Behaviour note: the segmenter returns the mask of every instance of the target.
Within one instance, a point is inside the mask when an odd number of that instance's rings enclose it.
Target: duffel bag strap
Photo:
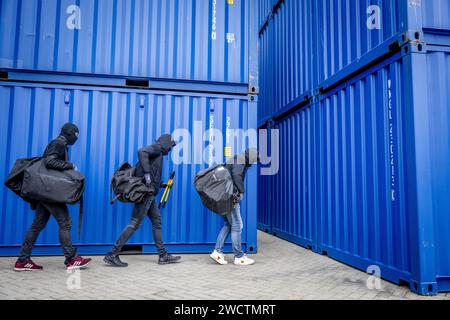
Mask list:
[[[83,196],[81,196],[80,201],[79,211],[78,232],[78,239],[81,240],[81,232],[83,220],[83,213],[84,205]]]

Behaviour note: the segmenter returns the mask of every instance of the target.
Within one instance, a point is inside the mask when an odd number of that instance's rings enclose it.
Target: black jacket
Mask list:
[[[249,150],[246,151],[246,152],[240,155],[236,155],[228,160],[226,164],[226,167],[229,171],[232,177],[234,183],[235,191],[241,194],[245,194],[245,180],[246,174],[249,168],[254,164],[254,160],[250,159]]]
[[[175,144],[172,140],[171,135],[163,135],[158,139],[156,143],[150,146],[143,148],[138,151],[138,157],[139,161],[136,165],[136,177],[144,177],[145,174],[149,173],[151,177],[152,183],[152,188],[154,192],[154,196],[157,195],[162,185],[161,174],[162,176],[163,162],[163,157],[169,153],[172,148]]]
[[[50,142],[45,151],[43,156],[44,158],[45,164],[48,169],[52,169],[61,171],[74,169],[74,165],[68,161],[68,145],[67,140],[64,136],[60,135],[59,137],[54,140]]]

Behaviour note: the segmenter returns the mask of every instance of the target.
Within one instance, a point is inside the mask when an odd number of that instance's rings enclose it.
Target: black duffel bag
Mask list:
[[[234,208],[234,184],[230,173],[224,165],[219,165],[203,170],[196,175],[194,184],[196,189],[199,194],[204,205],[210,210],[217,214],[224,216],[230,213]]]
[[[33,158],[28,158],[18,159],[15,163],[13,168],[6,179],[4,183],[6,187],[7,187],[11,190],[17,195],[23,198],[26,201],[31,203],[32,199],[27,198],[22,195],[22,189],[24,172],[26,169],[42,159],[41,157],[35,157]]]
[[[80,239],[83,213],[83,195],[85,184],[85,179],[83,174],[77,171],[72,170],[60,171],[46,168],[44,159],[40,157],[31,158],[18,159],[6,180],[4,184],[16,194],[29,203],[36,202],[64,203],[71,204],[80,203],[79,216],[78,236]]]
[[[145,197],[155,193],[150,188],[145,185],[143,177],[136,177],[136,168],[125,162],[114,174],[111,181],[110,192],[110,203],[112,204],[117,200],[121,202],[128,203],[139,203],[143,201]],[[116,195],[113,199],[113,192]]]
[[[41,159],[25,169],[23,173],[23,179],[21,191],[21,197],[34,200],[51,203],[77,204],[81,199],[84,191],[85,183],[85,178],[83,174],[74,170],[70,170],[60,171],[46,168],[44,159]]]

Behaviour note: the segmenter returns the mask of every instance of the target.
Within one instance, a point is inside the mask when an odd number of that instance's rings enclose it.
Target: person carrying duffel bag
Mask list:
[[[231,176],[233,195],[231,199],[231,203],[232,209],[228,214],[223,215],[224,225],[217,238],[215,249],[210,256],[214,261],[221,265],[225,265],[228,263],[225,258],[223,251],[226,238],[231,235],[232,244],[234,256],[234,264],[240,266],[254,265],[255,261],[247,257],[247,256],[242,249],[242,235],[243,223],[240,210],[240,202],[242,201],[245,191],[245,179],[248,169],[259,160],[258,150],[254,149],[249,149],[240,155],[236,155],[228,160],[225,166]],[[214,186],[215,182],[213,180],[210,185]]]
[[[127,164],[122,165],[114,175],[111,184],[111,186],[117,197],[110,201],[118,200],[122,202],[129,202],[134,203],[134,208],[131,220],[123,230],[109,253],[105,255],[104,262],[109,265],[115,267],[128,267],[127,263],[123,261],[119,257],[123,247],[140,227],[146,215],[151,220],[152,226],[153,237],[159,257],[158,263],[162,265],[177,263],[181,260],[181,256],[174,256],[168,253],[163,242],[162,231],[162,222],[160,210],[155,200],[161,188],[165,188],[167,186],[162,182],[163,162],[164,157],[168,156],[172,149],[176,144],[170,134],[164,134],[152,145],[142,148],[138,150],[138,162],[134,168]]]
[[[31,256],[33,248],[40,233],[46,227],[51,215],[57,221],[59,228],[59,238],[65,257],[65,265],[68,270],[85,268],[91,261],[77,255],[76,250],[73,246],[71,236],[71,220],[66,203],[74,203],[80,200],[84,187],[84,178],[81,174],[76,172],[76,166],[68,160],[68,146],[74,145],[78,138],[79,130],[75,124],[67,123],[62,127],[60,135],[48,145],[42,158],[21,159],[16,164],[5,184],[26,201],[30,203],[32,208],[35,212],[35,217],[32,224],[27,232],[21,248],[19,257],[14,267],[14,271],[29,271],[42,270],[43,268],[32,261]],[[56,179],[51,177],[52,173],[56,176],[63,174],[62,178],[66,178],[64,183],[55,183]]]

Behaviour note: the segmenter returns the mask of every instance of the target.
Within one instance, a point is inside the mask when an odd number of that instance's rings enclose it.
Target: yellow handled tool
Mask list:
[[[165,208],[170,193],[173,185],[175,174],[174,170],[171,174],[169,181],[168,181],[163,194],[160,200],[159,207],[160,208]]]

